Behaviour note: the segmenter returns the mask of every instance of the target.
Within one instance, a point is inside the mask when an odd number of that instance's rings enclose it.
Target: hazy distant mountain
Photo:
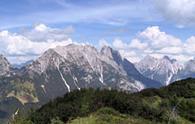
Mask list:
[[[177,75],[175,76],[174,77],[175,80],[178,80],[190,77],[194,78],[195,76],[195,59],[194,59],[187,61],[185,64],[183,69],[179,71]]]
[[[183,65],[178,63],[177,60],[173,59],[171,59],[167,56],[162,57],[164,58],[159,59],[149,56],[145,56],[140,62],[136,63],[136,67],[139,71],[140,73],[149,78],[157,81],[161,82],[162,85],[168,85],[175,80],[172,78],[177,75],[179,71],[181,71],[183,69]]]
[[[17,64],[13,64],[12,67],[14,68],[21,69],[21,68],[26,66],[32,63],[33,61],[34,60],[29,60],[23,63]]]
[[[111,56],[108,58],[112,58],[118,65],[119,66],[122,68],[129,77],[133,77],[134,79],[139,81],[143,83],[146,87],[158,87],[160,86],[159,82],[155,81],[145,77],[141,74],[140,73],[136,68],[133,63],[129,62],[128,60],[124,58],[122,59],[118,51],[111,49],[113,48],[107,47],[103,47],[101,51],[102,54],[106,56]]]

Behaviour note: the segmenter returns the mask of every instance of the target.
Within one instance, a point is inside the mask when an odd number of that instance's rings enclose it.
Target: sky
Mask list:
[[[72,43],[90,44],[99,49],[104,45],[108,45],[119,51],[122,56],[133,62],[137,62],[145,56],[150,55],[159,58],[166,55],[176,59],[181,62],[186,62],[186,61],[194,58],[195,48],[195,0],[16,0],[0,0],[0,53],[7,57],[11,63],[22,63],[31,59],[35,59],[39,56],[46,50],[50,48],[53,48],[59,45],[66,45]]]

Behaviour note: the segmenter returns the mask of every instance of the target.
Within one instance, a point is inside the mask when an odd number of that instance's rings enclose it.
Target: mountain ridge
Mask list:
[[[147,56],[144,58],[139,62],[135,64],[136,68],[138,69],[140,73],[149,78],[157,81],[157,80],[161,82],[162,85],[167,85],[174,81],[178,80],[177,79],[173,80],[174,76],[176,76],[177,75],[179,71],[183,70],[183,65],[178,63],[177,60],[173,59],[171,59],[167,56],[163,56],[165,57],[158,59],[150,56]]]
[[[5,97],[8,96],[12,96],[17,98],[22,102],[26,101],[23,95],[27,95],[30,99],[34,99],[35,102],[37,98],[42,104],[48,101],[64,94],[73,90],[78,90],[84,88],[111,88],[121,90],[125,90],[129,92],[136,92],[141,90],[145,88],[154,87],[161,87],[160,83],[146,78],[139,73],[131,62],[121,57],[120,53],[110,47],[104,46],[99,52],[95,47],[88,45],[71,44],[66,46],[60,46],[46,51],[37,59],[24,67],[20,69],[11,68],[10,72],[11,74],[6,79],[6,76],[1,79],[2,84],[1,86],[2,90],[1,95]],[[22,93],[23,91],[19,91],[19,89],[24,89],[29,91],[32,93]],[[18,94],[13,95],[14,90],[16,90]],[[27,84],[26,87],[21,86],[20,84]]]
[[[63,96],[66,93],[87,88],[102,89],[115,89],[124,91],[132,93],[140,91],[146,88],[158,88],[166,85],[170,83],[171,81],[178,80],[180,76],[176,74],[172,76],[169,83],[160,83],[161,80],[154,80],[154,78],[148,77],[141,72],[137,67],[137,66],[121,56],[119,52],[107,46],[102,47],[102,49],[98,51],[95,47],[88,45],[71,44],[66,46],[60,46],[46,51],[37,59],[23,67],[19,69],[15,68],[8,62],[6,58],[2,56],[0,60],[1,64],[0,67],[4,69],[5,72],[1,70],[3,75],[0,78],[0,103],[7,99],[9,99],[8,101],[16,105],[12,110],[22,109],[21,104],[24,106],[31,104],[34,106],[40,106],[44,104],[57,97]],[[172,72],[176,72],[179,74],[183,75],[184,69],[179,70],[181,66],[177,66],[177,62],[176,60],[165,57],[159,60],[155,58],[149,56],[143,61],[144,69],[151,67],[152,70],[159,66],[154,66],[159,63],[163,65],[157,70],[166,74],[172,69]],[[176,67],[175,70],[170,68],[163,70],[165,66],[166,67],[172,67],[174,63]],[[9,116],[14,113],[12,111],[7,111]],[[182,78],[188,77],[189,74],[182,76]],[[193,65],[192,61],[189,65]],[[148,66],[147,64],[152,65],[152,66]],[[194,73],[190,71],[190,74]],[[152,72],[148,74],[152,74]]]

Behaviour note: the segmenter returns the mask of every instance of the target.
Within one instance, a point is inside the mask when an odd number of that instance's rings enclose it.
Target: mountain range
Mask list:
[[[194,59],[190,60],[185,63],[180,63],[175,59],[171,59],[167,56],[165,56],[162,58],[158,59],[148,55],[149,56],[144,57],[140,62],[136,63],[135,62],[135,66],[140,73],[146,77],[159,82],[164,86],[168,85],[173,82],[179,80],[191,77],[195,78],[195,61]]]
[[[139,71],[142,74],[146,77],[150,78],[150,79],[158,81],[163,85],[168,85],[172,82],[176,80],[178,79],[174,77],[177,76],[179,72],[185,70],[184,66],[181,64],[177,62],[178,61],[174,59],[170,59],[168,56],[164,56],[163,58],[158,59],[148,55],[149,56],[144,57],[141,61],[135,64],[136,67]],[[184,78],[186,78],[185,76]]]
[[[180,64],[177,61],[166,56],[161,59],[158,59],[147,55],[144,59],[137,63],[132,63],[125,58],[121,57],[120,53],[110,47],[105,46],[98,50],[94,46],[86,45],[71,44],[66,46],[60,46],[46,51],[38,58],[34,61],[23,65],[23,67],[17,68],[10,64],[6,58],[2,54],[0,57],[0,121],[10,118],[19,109],[29,108],[33,106],[38,107],[57,97],[62,96],[66,93],[70,92],[74,90],[79,90],[84,88],[107,89],[115,89],[129,92],[131,93],[140,91],[146,88],[158,88],[162,86],[168,85],[173,81],[189,77],[195,77],[195,60],[191,60],[184,65]]]

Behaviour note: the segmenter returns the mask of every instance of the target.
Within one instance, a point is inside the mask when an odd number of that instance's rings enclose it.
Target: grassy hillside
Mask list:
[[[90,89],[72,92],[67,94],[62,98],[58,98],[50,102],[42,107],[38,110],[30,114],[30,116],[24,121],[29,121],[35,124],[48,124],[53,123],[56,121],[71,124],[81,124],[78,122],[93,124],[106,124],[111,123],[115,124],[119,121],[123,121],[119,124],[129,124],[127,123],[136,124],[150,123],[173,124],[191,124],[195,123],[195,79],[190,78],[185,80],[175,82],[169,86],[158,89],[147,89],[142,91],[138,93],[130,94],[123,92],[104,90],[96,90]]]
[[[122,114],[121,114],[113,109],[109,108],[102,108],[97,111],[98,112],[93,113],[86,117],[78,118],[75,119],[70,121],[70,122],[67,123],[70,124],[142,124],[144,121],[144,124],[156,124],[152,122],[141,118],[137,118]]]
[[[13,97],[19,100],[22,104],[31,103],[37,103],[38,101],[37,95],[35,89],[34,83],[29,79],[27,79],[24,77],[21,78],[16,76],[14,77],[0,77],[0,82],[1,86],[0,87],[0,101],[5,99],[8,98]]]

